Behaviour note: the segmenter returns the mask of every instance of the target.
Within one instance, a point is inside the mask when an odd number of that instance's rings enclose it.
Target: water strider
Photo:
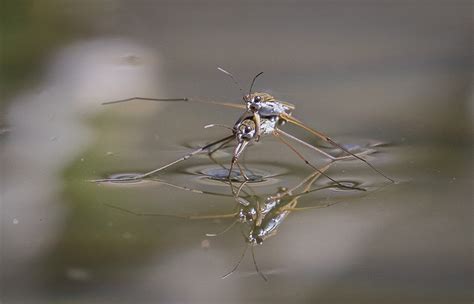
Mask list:
[[[233,134],[207,144],[173,161],[158,168],[142,174],[127,178],[110,178],[93,180],[97,182],[110,182],[142,179],[155,174],[205,151],[217,150],[231,142],[236,142],[228,174],[230,182],[234,166],[237,166],[242,176],[248,181],[247,177],[239,162],[239,158],[248,146],[254,142],[258,142],[263,135],[273,135],[286,145],[308,165],[315,170],[319,169],[303,156],[288,140],[291,140],[310,148],[333,161],[337,161],[342,159],[355,158],[363,162],[379,174],[391,182],[395,181],[383,173],[360,155],[355,154],[326,135],[308,126],[291,115],[296,106],[289,103],[278,100],[268,93],[252,92],[256,79],[264,72],[260,72],[253,79],[248,93],[243,95],[244,104],[238,104],[186,98],[177,98],[165,99],[145,97],[133,97],[119,100],[104,102],[104,104],[111,104],[127,102],[135,100],[154,101],[178,101],[204,103],[242,109],[245,110],[232,127],[213,124],[208,125],[204,128],[220,126],[229,129]],[[290,123],[310,133],[344,152],[344,156],[336,157],[301,139],[280,129],[285,123]],[[233,75],[221,68],[217,68],[221,71],[230,76],[243,92]],[[333,179],[326,174],[322,172],[320,173],[342,187],[346,187]]]

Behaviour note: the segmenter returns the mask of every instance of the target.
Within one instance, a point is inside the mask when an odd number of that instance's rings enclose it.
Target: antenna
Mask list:
[[[240,84],[231,73],[227,71],[220,67],[217,68],[217,69],[222,72],[229,76],[233,81],[239,89],[243,96],[244,93],[241,85]]]
[[[256,80],[259,76],[263,74],[263,72],[258,73],[255,77],[254,75],[254,77],[251,84],[249,91],[249,95],[250,93],[251,95],[252,89]]]

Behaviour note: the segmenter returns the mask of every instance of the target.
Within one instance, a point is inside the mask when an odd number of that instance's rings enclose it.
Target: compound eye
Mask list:
[[[254,96],[254,102],[260,102],[261,101],[261,97],[260,96],[256,96],[255,98]]]

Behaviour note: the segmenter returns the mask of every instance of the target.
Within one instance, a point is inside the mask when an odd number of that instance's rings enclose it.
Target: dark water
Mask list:
[[[3,35],[11,44],[2,57],[5,77],[1,119],[2,175],[1,303],[249,303],[273,302],[330,303],[470,303],[472,299],[472,130],[471,3],[467,1],[392,2],[298,2],[290,4],[215,2],[173,2],[125,1],[96,3],[48,1],[40,5],[35,2],[5,6],[12,18],[6,19]],[[232,125],[242,112],[237,109],[190,103],[135,103],[101,106],[100,102],[132,96],[195,97],[239,103],[242,94],[228,77],[216,70],[219,65],[233,72],[246,90],[254,74],[265,71],[254,87],[297,105],[293,115],[356,151],[370,148],[377,150],[366,159],[398,182],[393,185],[358,160],[336,162],[327,172],[332,178],[368,189],[368,195],[331,188],[302,196],[297,206],[311,207],[337,200],[343,201],[331,207],[292,212],[274,235],[255,248],[256,262],[269,281],[265,283],[256,272],[249,251],[235,274],[221,279],[237,263],[246,244],[238,225],[219,237],[206,237],[231,225],[232,218],[186,219],[181,217],[230,214],[237,207],[228,185],[223,182],[233,149],[218,150],[213,159],[201,154],[154,176],[152,180],[129,183],[94,183],[89,181],[118,174],[138,174],[157,168],[201,145],[230,134],[225,128],[202,128],[209,123]],[[292,188],[313,171],[296,154],[270,135],[249,148],[242,161],[254,180],[246,190],[265,197],[282,187]],[[328,160],[300,146],[303,155],[322,167]],[[284,129],[313,144],[316,139],[287,125]],[[140,213],[180,216],[138,216],[113,207]],[[314,185],[330,185],[328,179],[321,177]]]

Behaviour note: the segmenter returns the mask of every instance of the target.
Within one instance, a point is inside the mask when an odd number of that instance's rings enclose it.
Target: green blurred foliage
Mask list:
[[[119,171],[123,164],[120,159],[107,154],[108,147],[118,145],[117,141],[127,144],[127,138],[114,136],[120,126],[138,132],[139,124],[134,124],[133,118],[125,119],[125,124],[117,122],[117,118],[108,111],[88,119],[88,123],[95,131],[97,137],[93,144],[81,154],[79,158],[64,170],[62,196],[67,204],[68,212],[67,219],[62,231],[51,251],[45,256],[44,271],[51,284],[66,284],[64,280],[68,267],[78,266],[85,269],[93,270],[95,279],[91,283],[106,277],[117,275],[129,266],[147,262],[156,254],[156,249],[160,244],[162,233],[166,228],[167,219],[159,221],[156,217],[147,217],[134,216],[106,206],[108,204],[127,207],[134,202],[146,201],[146,195],[139,188],[136,192],[126,188],[119,191],[113,187],[109,187],[90,182],[92,178],[105,176],[103,170],[108,172]],[[165,253],[167,245],[159,250]]]
[[[73,18],[74,6],[70,6],[70,1],[52,0],[23,0],[7,1],[3,0],[0,5],[0,91],[2,95],[0,101],[1,107],[11,95],[33,80],[35,75],[39,72],[48,55],[59,46],[77,37],[80,33],[85,34],[89,31],[82,24],[80,30],[78,26],[77,17]]]

